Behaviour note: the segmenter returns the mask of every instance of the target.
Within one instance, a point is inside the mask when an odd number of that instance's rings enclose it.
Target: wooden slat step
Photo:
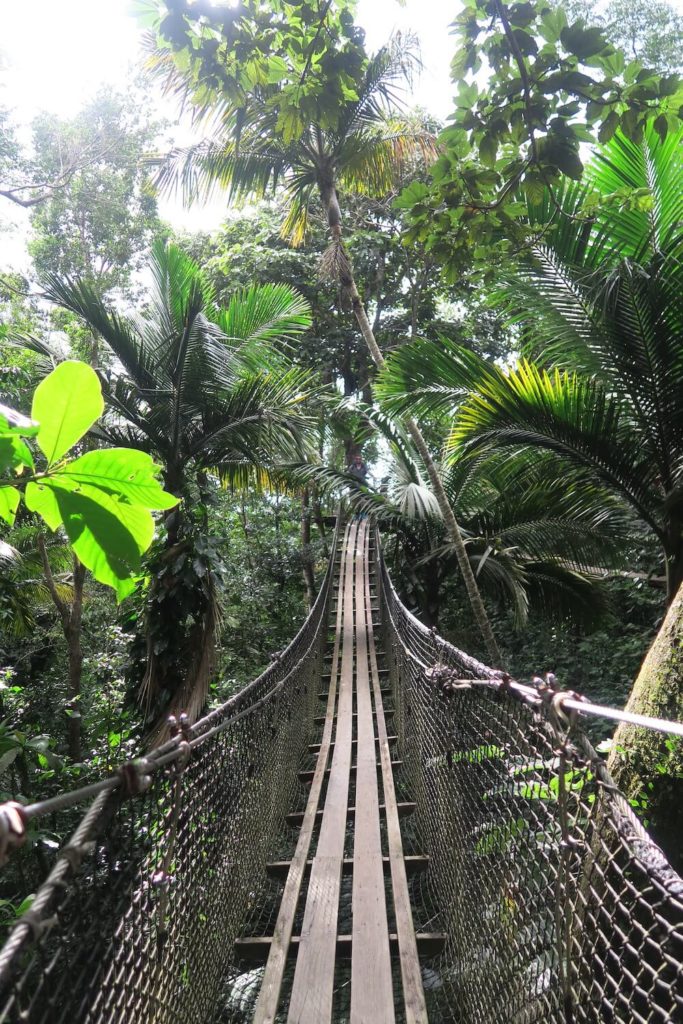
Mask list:
[[[310,744],[308,749],[310,753],[315,753],[319,752],[320,748],[320,744],[316,743],[317,744]],[[398,742],[398,736],[394,735],[387,736],[387,741],[390,743],[394,742]],[[352,748],[356,748],[358,740],[352,740]],[[334,749],[334,743],[330,744],[330,749]],[[380,741],[375,737],[375,743]]]
[[[324,724],[326,720],[326,716],[316,716],[313,720],[314,724]],[[385,716],[390,716],[395,713],[393,709],[384,709]],[[358,716],[354,713],[352,717],[355,718]],[[376,717],[376,712],[373,712],[373,717]]]
[[[258,936],[256,937],[242,937],[236,940],[234,946],[236,957],[260,963],[267,961],[273,936]],[[440,954],[444,949],[447,939],[447,934],[439,932],[418,932],[415,936],[418,951],[421,956],[430,957]],[[352,935],[337,935],[336,946],[337,955],[341,957],[350,957],[352,948]],[[292,957],[297,954],[300,940],[299,936],[293,934],[288,952]],[[396,955],[398,951],[398,942],[396,934],[390,932],[389,939],[392,954]]]
[[[380,678],[384,678],[389,674],[389,669],[385,667],[378,669],[378,673]],[[331,676],[329,671],[321,674],[321,681],[329,683]]]
[[[329,768],[325,773],[328,783],[315,858],[309,879],[308,890],[301,927],[301,948],[298,956],[289,1001],[288,1024],[319,1024],[331,1020],[334,994],[336,939],[338,932],[338,915],[350,780],[354,670],[355,654],[353,608],[353,595],[357,592],[358,576],[357,541],[361,528],[355,521],[348,532],[345,547],[347,571],[345,578],[343,613],[340,632],[342,637],[336,729],[334,737],[335,747]],[[334,711],[330,697],[327,710],[330,717]],[[321,777],[324,761],[319,758],[318,773]],[[273,1013],[266,1024],[276,1019]]]
[[[404,857],[406,871],[408,875],[416,874],[428,870],[430,856],[424,855],[408,855]],[[267,873],[272,877],[279,878],[285,878],[289,872],[291,861],[276,861],[266,864]],[[353,871],[353,858],[345,858],[343,862],[343,874],[350,875]],[[390,858],[385,856],[382,861],[385,874],[390,873]],[[309,860],[306,865],[306,871],[310,871],[313,861]]]
[[[370,684],[369,637],[373,627],[369,622],[367,583],[368,558],[367,554],[369,535],[366,525],[359,538],[363,545],[362,568],[359,575],[355,606],[356,650],[357,773],[355,826],[354,830],[351,921],[352,943],[350,1024],[396,1024],[389,934],[386,883],[384,875],[379,807],[380,797],[376,767],[378,759]]]
[[[416,803],[411,801],[407,801],[397,803],[397,812],[400,817],[406,817],[414,813],[416,809]],[[304,818],[304,812],[293,812],[286,815],[286,823],[291,826],[295,827],[300,825]],[[347,818],[353,818],[355,815],[355,805],[347,809]],[[317,819],[322,818],[322,810],[319,810],[316,815]],[[380,812],[385,812],[385,804],[380,804]]]
[[[316,772],[312,771],[302,771],[298,773],[298,780],[306,784],[311,783]],[[391,766],[394,771],[402,767],[403,763],[403,760],[391,760]],[[376,766],[377,770],[382,770],[382,761],[377,761]],[[352,765],[350,769],[351,776],[356,773],[356,766]],[[331,768],[327,768],[325,774],[329,775],[331,771]]]
[[[391,697],[392,693],[390,688],[382,688],[381,693],[382,697]],[[318,694],[319,699],[326,702],[328,698],[328,691],[323,691]]]

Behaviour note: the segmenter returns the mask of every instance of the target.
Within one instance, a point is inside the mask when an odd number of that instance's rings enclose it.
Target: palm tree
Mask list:
[[[432,159],[437,153],[433,136],[412,119],[398,116],[400,87],[405,84],[418,64],[414,38],[402,35],[383,47],[356,72],[352,98],[339,101],[336,118],[310,122],[294,133],[285,128],[278,84],[262,83],[236,95],[218,94],[195,80],[192,60],[182,68],[175,63],[171,45],[154,51],[153,66],[180,95],[194,105],[199,117],[211,118],[214,128],[213,139],[185,151],[172,153],[161,173],[161,181],[167,185],[182,183],[187,198],[218,185],[228,188],[230,198],[260,197],[280,183],[290,198],[290,209],[282,231],[296,243],[302,242],[312,196],[319,195],[332,239],[322,261],[321,271],[337,281],[350,304],[374,363],[381,368],[384,361],[360,295],[343,238],[339,190],[386,193],[402,171],[421,159]],[[467,556],[460,531],[427,444],[415,420],[406,414],[404,423],[423,461],[455,552],[476,620],[493,665],[501,665],[501,656]],[[320,28],[330,11],[329,2],[322,10]]]
[[[145,668],[138,696],[149,721],[157,723],[162,713],[185,711],[193,721],[205,705],[213,665],[218,612],[218,554],[208,532],[206,506],[215,477],[234,485],[266,480],[281,462],[305,456],[308,419],[304,406],[316,390],[311,373],[288,365],[285,356],[288,342],[306,329],[310,321],[307,303],[289,287],[266,285],[235,295],[225,310],[215,308],[212,290],[195,264],[177,246],[157,243],[149,265],[153,284],[143,312],[126,318],[108,309],[88,283],[51,278],[45,283],[48,297],[79,316],[104,340],[119,363],[106,383],[110,412],[102,430],[108,441],[147,451],[162,461],[167,490],[186,500],[165,517],[165,541],[152,553],[145,619]]]
[[[660,544],[667,580],[667,602],[680,613],[681,601],[673,602],[683,579],[683,131],[663,141],[651,130],[638,146],[618,135],[598,152],[581,186],[570,186],[560,198],[560,217],[549,205],[531,214],[545,234],[527,260],[507,269],[496,299],[519,325],[522,351],[539,362],[524,360],[508,371],[484,362],[472,353],[448,344],[417,344],[397,352],[377,388],[390,410],[457,411],[450,439],[451,451],[480,458],[493,451],[508,451],[512,459],[539,450],[551,453],[568,489],[578,493],[590,486],[609,492]],[[680,621],[672,622],[669,614],[663,628],[667,638],[654,645],[632,690],[627,710],[678,719],[683,713],[683,689],[678,661]],[[643,763],[658,764],[660,743],[621,726],[616,735],[610,764],[624,786],[631,785]]]
[[[509,373],[456,346],[420,344],[397,352],[377,391],[392,410],[418,406],[425,411],[458,407],[449,448],[473,453],[499,448],[549,450],[576,485],[592,479],[630,508],[661,545],[667,577],[667,599],[671,602],[683,578],[683,163],[681,132],[662,143],[652,132],[640,147],[618,136],[598,154],[584,185],[570,188],[563,198],[564,216],[535,249],[528,261],[508,269],[495,297],[521,328],[521,351],[538,362],[523,360]],[[595,210],[595,192],[615,198]],[[581,214],[590,199],[590,215]]]
[[[511,608],[516,627],[523,627],[531,610],[552,619],[593,626],[605,608],[605,594],[596,583],[605,577],[623,575],[624,552],[634,537],[634,523],[615,500],[602,489],[587,486],[575,494],[567,489],[565,479],[555,471],[552,458],[544,456],[511,461],[500,455],[483,461],[459,460],[440,468],[444,486],[461,525],[470,564],[483,592]],[[437,626],[442,587],[449,575],[456,554],[445,532],[438,503],[426,477],[425,469],[410,440],[398,424],[371,407],[356,405],[351,412],[355,440],[379,433],[390,454],[382,460],[386,473],[379,488],[363,485],[350,475],[327,467],[306,466],[294,471],[294,477],[316,481],[320,489],[346,488],[352,507],[361,513],[371,513],[386,534],[394,536],[394,557],[406,586],[406,596],[417,608],[426,625]]]

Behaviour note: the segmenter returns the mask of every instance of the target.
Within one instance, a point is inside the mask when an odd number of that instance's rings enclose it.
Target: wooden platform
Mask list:
[[[407,1024],[425,1024],[428,1020],[417,949],[434,952],[443,942],[443,935],[415,935],[406,874],[427,868],[427,857],[404,857],[399,819],[412,805],[397,802],[393,774],[402,764],[391,757],[394,738],[387,730],[373,626],[376,610],[371,591],[369,556],[369,526],[367,521],[353,521],[347,526],[340,560],[333,649],[329,661],[329,688],[322,737],[311,749],[317,756],[315,770],[300,775],[311,787],[305,811],[289,818],[301,827],[293,860],[269,865],[270,874],[286,878],[274,935],[239,941],[240,954],[258,959],[267,956],[265,972],[253,1019],[256,1024],[273,1024],[278,1013],[286,964],[290,957],[297,958],[288,1009],[287,1024],[326,1024],[332,1020],[337,959],[351,957],[350,1024],[395,1024],[398,1001]],[[338,920],[343,875],[352,875],[351,934],[341,935]],[[347,823],[354,819],[353,851],[346,851]],[[293,933],[298,909],[304,909],[300,936]],[[350,799],[351,784],[355,779],[355,797]]]

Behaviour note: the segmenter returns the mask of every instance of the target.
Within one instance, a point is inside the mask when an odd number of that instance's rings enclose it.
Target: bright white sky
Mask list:
[[[30,6],[0,0],[0,105],[11,108],[15,122],[26,126],[41,109],[65,117],[74,115],[102,84],[122,85],[134,67],[139,53],[140,30],[132,14],[129,0],[31,0]],[[360,0],[357,20],[366,30],[370,49],[378,48],[395,29],[410,29],[419,35],[425,68],[412,99],[443,119],[450,110],[449,64],[455,43],[448,28],[461,4],[456,0],[408,0],[403,7],[395,0]],[[5,201],[0,206],[0,267],[26,267],[25,242],[28,215]],[[219,200],[206,207],[184,211],[177,202],[162,201],[161,214],[176,227],[207,231],[219,226],[225,207]],[[171,120],[175,114],[171,107],[166,114]]]
[[[131,0],[31,0],[30,4],[0,0],[0,57],[4,66],[0,74],[0,104],[13,110],[16,122],[27,125],[40,109],[62,116],[73,116],[102,84],[122,85],[138,58],[140,32],[131,12]],[[366,30],[370,49],[378,48],[395,29],[410,29],[419,35],[425,68],[412,99],[443,119],[449,113],[451,94],[449,66],[455,44],[448,28],[461,6],[460,0],[406,0],[402,6],[397,0],[359,0],[357,20]],[[0,267],[26,265],[24,246],[27,216],[5,201],[0,206]],[[162,202],[162,215],[175,226],[207,231],[220,225],[224,204],[217,202],[203,209],[182,210],[177,203]],[[683,11],[683,0],[676,0],[676,5]]]

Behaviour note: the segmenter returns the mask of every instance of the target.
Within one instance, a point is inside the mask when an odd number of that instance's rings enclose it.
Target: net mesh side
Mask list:
[[[430,1019],[469,1024],[663,1023],[683,1019],[683,882],[648,836],[612,782],[597,754],[576,727],[565,732],[544,702],[526,702],[495,679],[495,674],[424,627],[401,603],[380,560],[382,629],[396,709],[395,720],[406,774],[417,805],[414,826],[431,866],[422,886],[422,904],[436,908],[431,921],[448,935],[445,953],[433,964]]]
[[[145,792],[126,797],[118,790],[97,797],[41,887],[32,908],[13,930],[0,956],[0,1021],[42,1024],[201,1022],[210,1020],[224,994],[224,980],[232,962],[234,942],[266,882],[265,865],[271,850],[285,831],[285,815],[299,797],[297,774],[319,706],[318,697],[335,560],[334,551],[316,605],[295,639],[259,678],[224,706],[197,723],[186,737],[192,749],[185,765],[186,745],[175,741],[149,755],[151,782]]]

